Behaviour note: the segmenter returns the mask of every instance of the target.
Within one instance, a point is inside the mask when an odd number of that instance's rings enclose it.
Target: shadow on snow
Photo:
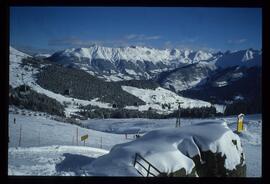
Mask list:
[[[74,172],[76,175],[79,174],[82,167],[89,164],[97,158],[94,158],[81,155],[76,154],[64,153],[63,155],[65,158],[62,162],[58,163],[55,167],[57,172]]]

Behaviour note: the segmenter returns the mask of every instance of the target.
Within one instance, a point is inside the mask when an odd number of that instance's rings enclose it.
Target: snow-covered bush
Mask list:
[[[246,167],[245,164],[245,158],[239,136],[233,133],[224,121],[224,123],[214,121],[212,122],[204,122],[179,128],[170,128],[151,131],[135,141],[117,145],[112,148],[109,154],[99,157],[89,165],[84,167],[87,173],[92,175],[111,176],[141,176],[139,172],[146,176],[147,172],[143,167],[138,164],[134,164],[136,152],[158,169],[161,173],[154,170],[150,171],[157,176],[197,176],[201,177],[208,176],[245,176]],[[141,159],[137,160],[147,168],[148,168],[148,164]]]

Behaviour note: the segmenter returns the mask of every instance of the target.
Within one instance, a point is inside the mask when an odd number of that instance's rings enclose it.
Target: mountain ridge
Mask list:
[[[247,66],[261,65],[261,52],[253,49],[249,49],[232,52],[220,53],[222,52],[215,53],[199,50],[195,51],[187,49],[188,50],[174,49],[160,49],[136,46],[124,47],[116,47],[114,48],[94,45],[86,48],[73,48],[60,51],[53,53],[48,59],[54,62],[56,62],[65,66],[74,67],[82,69],[93,75],[97,76],[106,80],[107,81],[116,81],[136,79],[138,80],[155,78],[161,72],[175,69],[190,64],[204,62],[211,62],[218,68],[222,68],[236,65]]]

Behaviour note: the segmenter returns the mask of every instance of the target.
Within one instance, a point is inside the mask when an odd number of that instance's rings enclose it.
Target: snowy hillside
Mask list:
[[[122,89],[131,94],[138,97],[139,98],[147,104],[136,107],[137,106],[128,106],[125,108],[130,109],[137,109],[140,111],[145,111],[149,110],[150,107],[160,113],[169,113],[174,111],[178,109],[178,106],[177,101],[182,102],[184,103],[180,106],[183,108],[204,107],[209,107],[212,105],[209,103],[204,101],[191,99],[182,97],[170,91],[163,88],[159,87],[154,90],[146,89],[142,89],[134,87],[128,86],[122,86]],[[162,108],[162,104],[163,105],[166,104],[170,106],[170,108]]]

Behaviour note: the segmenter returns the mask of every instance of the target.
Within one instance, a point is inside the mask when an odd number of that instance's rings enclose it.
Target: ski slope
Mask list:
[[[52,120],[50,116],[43,113],[36,113],[31,111],[23,110],[26,115],[22,115],[22,110],[18,110],[19,114],[14,114],[14,109],[10,109],[9,120],[9,133],[10,137],[8,160],[8,174],[11,175],[60,175],[69,176],[78,175],[83,176],[86,172],[82,168],[86,165],[88,165],[98,157],[107,153],[114,145],[129,142],[134,140],[134,134],[138,132],[143,135],[145,133],[154,130],[175,127],[175,119],[152,120],[146,119],[94,119],[83,121],[81,126],[89,128],[83,128],[79,126]],[[246,122],[245,126],[246,130],[240,137],[243,145],[243,149],[246,156],[247,172],[247,177],[261,177],[261,115],[252,115],[245,118]],[[188,126],[199,122],[214,121],[226,122],[232,130],[236,130],[236,115],[231,117],[208,119],[181,119],[181,126]],[[77,146],[76,135],[77,127],[79,136],[88,134],[89,138],[86,142],[84,147],[83,142],[79,140]],[[20,126],[22,126],[21,146],[18,148],[20,133]],[[16,124],[14,124],[14,118],[16,118]],[[127,140],[124,134],[127,133]]]

